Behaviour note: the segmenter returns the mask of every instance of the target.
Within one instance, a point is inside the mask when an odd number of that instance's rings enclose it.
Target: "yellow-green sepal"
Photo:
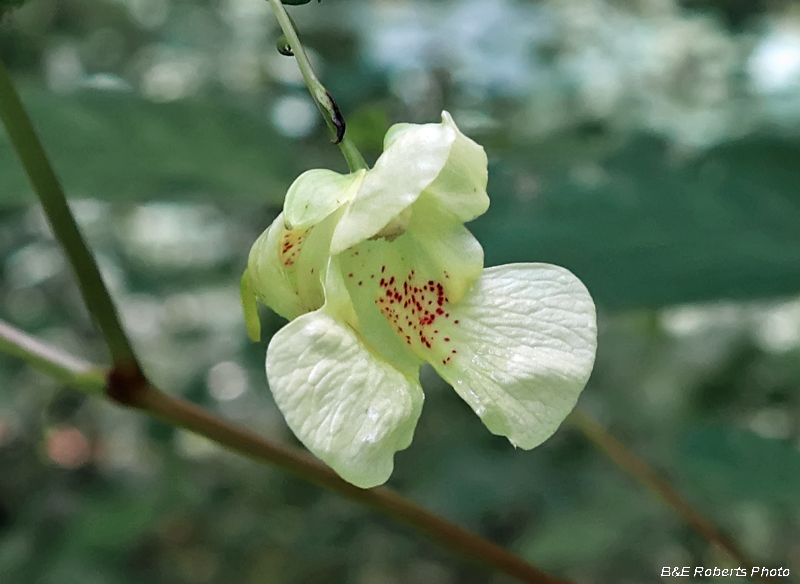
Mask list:
[[[252,341],[256,342],[260,341],[261,335],[260,321],[257,308],[257,299],[252,284],[249,272],[246,268],[241,279],[240,286],[241,299],[246,328],[249,336]]]

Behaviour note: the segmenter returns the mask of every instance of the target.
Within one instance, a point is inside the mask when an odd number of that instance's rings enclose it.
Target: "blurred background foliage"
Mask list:
[[[487,265],[518,261],[547,261],[567,266],[584,280],[599,304],[600,336],[597,366],[580,403],[627,445],[641,455],[765,566],[800,571],[800,12],[791,0],[326,0],[291,10],[320,75],[345,113],[350,134],[371,162],[379,155],[382,134],[391,123],[436,121],[443,108],[489,152],[491,210],[470,226],[485,246]],[[264,0],[33,0],[0,23],[0,55],[12,71],[154,382],[272,438],[294,443],[268,393],[263,366],[265,345],[247,342],[238,301],[238,281],[250,244],[280,210],[283,193],[297,173],[314,166],[346,170],[303,86],[293,61],[276,53],[277,26]],[[364,584],[506,582],[350,502],[223,451],[202,439],[69,390],[0,354],[0,580],[4,583],[351,583]],[[662,566],[728,566],[732,564],[610,463],[569,425],[534,452],[514,451],[505,440],[493,437],[432,371],[422,370],[428,400],[412,446],[397,456],[393,488],[549,569],[583,584],[659,582]],[[78,355],[103,363],[107,357],[5,135],[0,135],[0,317]],[[265,311],[265,342],[283,323]]]

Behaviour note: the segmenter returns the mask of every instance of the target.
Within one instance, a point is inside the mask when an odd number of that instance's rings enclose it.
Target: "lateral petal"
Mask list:
[[[307,448],[349,482],[364,489],[384,483],[392,473],[394,452],[409,447],[424,399],[419,383],[405,376],[366,347],[351,328],[341,323],[324,309],[298,317],[275,334],[268,347],[266,363],[268,379],[276,402],[294,433]]]
[[[580,281],[566,269],[546,264],[512,264],[487,269],[458,305],[452,306],[451,317],[440,324],[440,342],[434,347],[439,353],[431,363],[437,371],[473,409],[492,433],[505,436],[516,446],[526,449],[533,448],[552,435],[574,406],[591,373],[596,349],[596,329],[595,308],[589,293]]]
[[[283,214],[281,213],[253,244],[248,257],[247,273],[250,279],[250,290],[265,304],[281,316],[290,320],[306,311],[296,288],[296,278],[292,278],[292,272],[286,269],[286,264],[292,265],[306,237],[304,230],[293,234],[284,228]],[[292,246],[289,250],[285,249],[288,245]]]

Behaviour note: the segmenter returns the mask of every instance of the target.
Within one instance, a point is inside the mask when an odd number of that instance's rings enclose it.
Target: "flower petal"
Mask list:
[[[566,269],[546,264],[512,264],[487,269],[460,303],[451,309],[451,318],[441,323],[439,342],[432,348],[440,354],[431,363],[439,373],[473,409],[492,433],[507,436],[513,445],[528,449],[533,448],[552,435],[574,406],[591,373],[596,349],[596,326],[594,305],[588,292],[580,281]]]
[[[460,131],[449,113],[445,111],[442,114],[442,126],[450,127],[455,132],[455,137],[450,147],[447,160],[434,181],[425,190],[423,195],[433,198],[439,207],[438,211],[451,216],[463,223],[482,215],[489,208],[489,199],[486,190],[488,179],[488,160],[483,148]],[[419,125],[404,123],[391,126],[384,139],[384,147],[387,151],[403,134],[414,131]]]
[[[303,304],[297,291],[295,283],[285,269],[285,254],[282,253],[288,232],[284,228],[283,214],[280,214],[267,229],[259,237],[253,245],[249,253],[247,269],[251,282],[250,290],[265,304],[281,316],[290,320],[303,313]],[[298,234],[293,245],[300,247],[305,239]]]
[[[413,207],[414,211],[408,229],[409,238],[416,243],[412,248],[400,251],[402,256],[410,258],[413,263],[430,265],[432,279],[441,281],[450,303],[458,303],[466,292],[482,274],[484,257],[483,249],[479,242],[459,220],[439,212],[437,203],[425,194]]]
[[[415,211],[407,231],[392,241],[380,240],[365,241],[335,256],[358,319],[358,331],[364,340],[397,368],[406,373],[412,368],[418,370],[422,360],[436,360],[430,354],[430,349],[440,335],[439,324],[451,317],[450,311],[483,272],[483,252],[481,246],[463,225],[447,217],[437,218]]]
[[[343,209],[333,212],[316,225],[303,229],[287,230],[281,213],[273,223],[255,242],[249,254],[247,272],[250,276],[250,288],[263,303],[285,318],[291,320],[302,314],[316,310],[322,306],[325,300],[321,281],[328,263],[330,242],[333,231],[342,213]]]
[[[448,159],[438,176],[425,190],[424,196],[433,198],[442,213],[449,215],[461,223],[467,222],[485,213],[489,206],[489,199],[486,191],[488,179],[488,160],[483,148],[460,132],[449,113],[443,112],[442,123],[451,127],[457,136],[451,146]]]
[[[290,187],[285,198],[284,211],[284,217],[286,229],[291,230],[308,228],[318,223],[349,200],[354,197],[367,171],[362,170],[352,174],[344,175],[325,169],[314,169],[306,172],[299,176]]]
[[[351,328],[341,323],[324,309],[296,318],[274,336],[268,347],[266,363],[269,383],[276,402],[294,433],[309,450],[329,465],[344,479],[362,488],[369,488],[385,482],[392,472],[394,452],[406,448],[410,444],[424,398],[418,382],[403,375],[382,359],[368,350]]]
[[[451,147],[457,136],[455,126],[444,123],[417,125],[397,133],[395,138],[377,161],[373,169],[368,172],[358,192],[334,233],[331,252],[336,254],[379,233],[386,225],[417,200],[423,190],[431,184],[441,172],[450,154]]]

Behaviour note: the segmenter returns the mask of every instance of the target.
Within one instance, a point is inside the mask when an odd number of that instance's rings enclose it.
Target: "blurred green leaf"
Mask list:
[[[172,198],[190,195],[194,198],[242,195],[276,204],[281,202],[290,182],[301,169],[301,161],[295,159],[293,143],[280,136],[265,122],[254,115],[216,100],[195,98],[167,103],[152,103],[125,92],[89,90],[67,95],[59,95],[37,88],[25,87],[21,95],[69,197],[91,197],[109,200]],[[30,187],[3,131],[0,135],[0,207],[33,201]]]
[[[25,4],[28,0],[0,0],[0,18],[2,18],[8,13],[15,9],[20,7]]]
[[[659,306],[724,298],[759,298],[800,292],[800,177],[800,144],[773,139],[746,139],[710,150],[699,159],[681,159],[662,141],[652,138],[637,138],[623,144],[608,144],[589,152],[576,143],[550,144],[538,150],[527,151],[513,164],[495,167],[490,179],[492,206],[487,214],[475,222],[473,230],[485,245],[487,265],[519,261],[544,261],[566,266],[583,280],[599,304],[612,309]]]
[[[473,226],[486,248],[488,265],[518,261],[547,261],[568,267],[584,280],[599,304],[607,308],[651,307],[722,298],[758,298],[796,293],[800,288],[800,199],[795,189],[800,173],[792,162],[800,158],[800,145],[778,139],[746,139],[710,150],[699,159],[678,159],[662,140],[641,137],[627,141],[571,139],[553,142],[547,148],[522,150],[516,162],[493,168],[490,186],[493,202],[490,212]],[[67,190],[71,197],[87,196],[110,200],[241,195],[279,204],[289,183],[305,166],[291,155],[299,150],[297,143],[281,137],[254,115],[213,100],[194,99],[161,104],[152,103],[122,92],[86,91],[64,96],[29,87],[22,95]],[[0,137],[0,207],[31,200],[28,184],[6,139]],[[387,122],[378,108],[364,107],[349,118],[349,131],[370,149]]]
[[[524,558],[547,570],[556,570],[594,562],[607,557],[625,541],[636,537],[636,532],[645,529],[649,521],[657,521],[664,511],[646,499],[640,493],[608,488],[602,477],[596,475],[598,482],[596,492],[579,506],[570,510],[563,509],[541,527],[521,540],[519,548]]]
[[[0,0],[0,18],[4,18],[8,14],[10,14],[12,10],[19,8],[25,4],[29,0]]]
[[[141,492],[132,497],[123,492],[119,492],[94,498],[89,505],[83,506],[72,522],[69,530],[72,547],[78,548],[85,547],[97,550],[114,550],[129,546],[150,529],[157,518],[159,510],[156,505],[156,493]]]
[[[561,568],[595,560],[601,558],[616,546],[629,522],[627,516],[618,514],[603,517],[591,516],[582,510],[571,514],[564,514],[546,528],[539,537],[523,546],[523,555],[536,564],[549,569]]]
[[[800,491],[800,453],[789,444],[778,440],[762,438],[750,432],[731,428],[717,427],[707,427],[695,431],[682,440],[679,449],[681,464],[690,484],[719,500],[755,500],[772,503],[782,503],[796,505]]]
[[[349,136],[361,150],[378,154],[383,150],[383,138],[390,125],[387,114],[381,106],[373,104],[369,104],[359,108],[347,117],[347,131]]]

